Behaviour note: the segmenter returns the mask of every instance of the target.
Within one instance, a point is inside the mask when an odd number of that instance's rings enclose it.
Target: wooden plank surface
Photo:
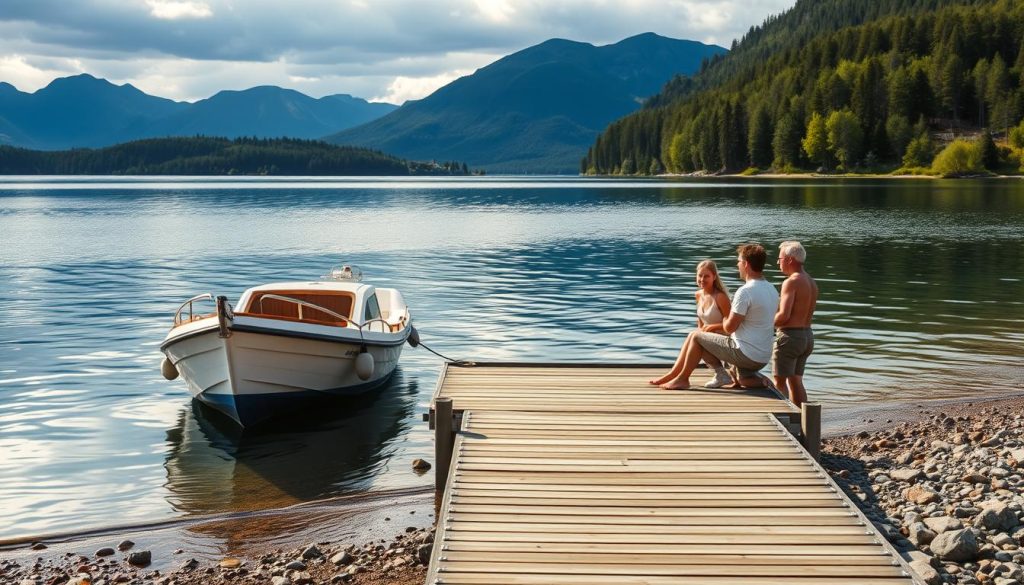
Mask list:
[[[601,367],[575,366],[448,367],[434,397],[452,398],[455,409],[464,412],[442,509],[427,583],[583,585],[619,584],[786,585],[909,585],[913,581],[874,530],[774,417],[796,413],[792,405],[768,391],[705,390],[665,391],[646,383],[665,371],[663,367]],[[702,371],[692,381],[701,385],[708,375]]]

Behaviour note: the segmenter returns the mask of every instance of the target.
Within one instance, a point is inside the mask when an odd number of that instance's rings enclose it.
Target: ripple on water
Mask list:
[[[900,184],[688,183],[508,180],[490,181],[143,181],[70,183],[15,192],[0,179],[0,295],[9,300],[0,313],[0,505],[5,515],[0,538],[130,521],[267,509],[338,495],[428,485],[432,479],[408,472],[408,460],[433,457],[430,434],[420,420],[436,381],[438,361],[423,351],[407,350],[394,383],[376,400],[336,405],[262,432],[240,433],[215,415],[191,403],[182,383],[160,378],[158,346],[180,301],[200,292],[214,292],[234,298],[253,283],[312,278],[343,259],[361,264],[370,282],[403,290],[425,342],[448,356],[484,360],[669,362],[685,334],[694,325],[694,268],[701,259],[714,258],[731,290],[736,288],[735,243],[803,239],[822,292],[816,319],[816,348],[806,380],[812,395],[829,406],[993,394],[1021,389],[1024,334],[1013,317],[1024,297],[1020,279],[1005,276],[1024,272],[1024,260],[1016,251],[1024,215],[1019,195],[958,182],[955,198],[945,187]]]

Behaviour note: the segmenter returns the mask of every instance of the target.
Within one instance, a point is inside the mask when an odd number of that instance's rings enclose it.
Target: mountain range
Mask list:
[[[328,137],[328,142],[373,148],[411,159],[459,160],[491,172],[530,173],[576,173],[587,148],[609,123],[640,108],[646,98],[658,92],[673,76],[694,74],[705,59],[728,52],[722,47],[644,33],[605,47],[556,38],[510,55],[453,82],[421,100],[408,102],[386,116]]]
[[[242,91],[221,91],[209,98],[192,103],[175,101],[146,94],[129,84],[119,86],[87,74],[57,79],[34,93],[21,92],[9,84],[0,82],[0,144],[43,150],[56,150],[81,147],[101,147],[149,137],[178,136],[267,137],[316,138],[370,121],[397,108],[393,104],[375,103],[343,94],[315,99],[296,91],[272,86],[256,87]]]
[[[459,161],[490,172],[533,173],[576,173],[589,145],[608,124],[638,109],[675,76],[694,74],[707,59],[727,52],[721,47],[645,33],[603,46],[555,38],[507,56],[441,88],[422,100],[406,102],[402,107],[337,94],[316,99],[295,91],[267,85],[242,91],[223,91],[192,104],[148,95],[129,84],[119,85],[85,74],[58,79],[34,93],[21,92],[8,83],[0,83],[0,144],[39,150],[102,147],[145,138],[187,136],[322,138],[333,144],[371,148],[413,160]]]

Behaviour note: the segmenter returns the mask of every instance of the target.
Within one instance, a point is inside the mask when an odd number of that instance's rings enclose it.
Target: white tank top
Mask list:
[[[702,308],[700,303],[697,304],[697,317],[705,324],[715,324],[722,323],[724,319],[717,303],[712,299],[709,308],[705,310]]]

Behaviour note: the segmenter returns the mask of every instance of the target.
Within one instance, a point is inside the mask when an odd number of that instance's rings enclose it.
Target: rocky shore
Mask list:
[[[225,557],[215,562],[201,562],[176,549],[173,554],[182,556],[175,570],[163,571],[147,569],[153,559],[149,550],[136,550],[132,541],[123,541],[115,547],[104,547],[86,554],[68,553],[48,557],[45,545],[35,545],[39,555],[33,563],[0,560],[0,583],[19,585],[191,585],[214,584],[255,585],[301,585],[349,583],[359,585],[418,585],[423,583],[433,544],[434,530],[410,527],[393,539],[367,543],[361,546],[345,543],[320,542],[288,550],[278,550],[250,558]]]
[[[995,401],[947,404],[939,408],[924,409],[908,420],[890,423],[887,429],[825,439],[823,447],[822,463],[837,482],[909,561],[922,580],[932,585],[942,583],[969,585],[1024,585],[1024,434],[1024,400],[1020,397]]]

